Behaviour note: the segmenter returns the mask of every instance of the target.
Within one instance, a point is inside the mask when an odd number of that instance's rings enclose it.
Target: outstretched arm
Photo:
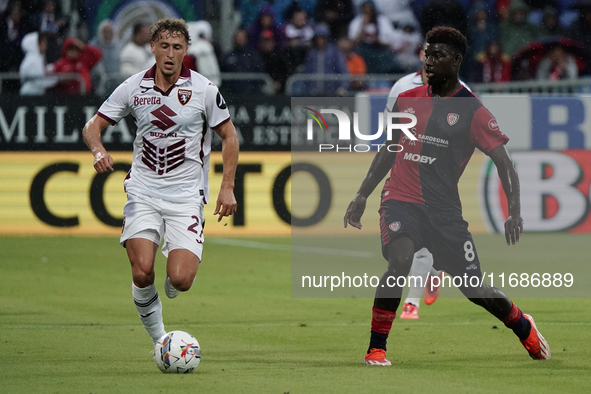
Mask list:
[[[97,172],[101,173],[109,171],[113,171],[113,159],[106,151],[101,141],[101,133],[110,123],[105,119],[95,114],[85,125],[82,132],[84,140],[94,156],[94,167]]]
[[[505,224],[505,234],[507,245],[514,244],[519,241],[519,237],[523,234],[523,220],[520,213],[520,189],[519,178],[505,145],[503,144],[492,150],[488,155],[496,166],[508,203],[508,210],[509,216]]]
[[[348,224],[356,228],[361,229],[362,225],[360,221],[365,209],[367,198],[373,191],[392,167],[397,153],[388,151],[388,145],[392,141],[387,141],[386,145],[382,146],[374,158],[369,168],[368,172],[361,185],[356,195],[349,205],[344,217],[344,227],[346,228]],[[398,135],[395,141],[400,136]]]
[[[218,215],[218,223],[225,216],[231,216],[237,209],[237,203],[233,192],[235,175],[239,153],[239,142],[235,128],[231,120],[213,129],[220,137],[222,141],[223,177],[214,213],[214,215]]]

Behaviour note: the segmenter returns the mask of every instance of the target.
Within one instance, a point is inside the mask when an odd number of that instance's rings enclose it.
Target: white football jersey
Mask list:
[[[403,92],[422,86],[423,86],[422,77],[422,69],[418,70],[420,71],[414,73],[408,74],[400,79],[394,84],[389,93],[388,96],[386,109],[391,112],[398,96]],[[471,90],[464,82],[460,80],[461,84],[471,91]]]
[[[134,117],[137,127],[136,137],[134,141],[132,167],[124,182],[126,193],[142,194],[174,202],[184,202],[197,201],[205,204],[209,199],[208,177],[212,132],[209,128],[215,128],[230,120],[230,115],[226,104],[217,87],[203,76],[183,66],[179,79],[166,93],[155,86],[155,67],[134,75],[118,86],[107,100],[100,107],[97,114],[114,124],[130,113]]]

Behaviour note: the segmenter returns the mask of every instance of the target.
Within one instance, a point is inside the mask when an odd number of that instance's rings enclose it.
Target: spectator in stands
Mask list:
[[[256,22],[259,16],[261,9],[269,2],[266,0],[240,0],[240,4],[238,8],[240,12],[241,18],[241,27],[247,28]]]
[[[304,65],[304,73],[309,74],[323,74],[328,77],[324,80],[306,82],[303,89],[305,94],[315,96],[324,96],[343,95],[346,91],[346,89],[349,84],[347,80],[339,80],[335,81],[330,79],[330,75],[348,75],[348,70],[346,64],[345,58],[338,48],[334,45],[329,43],[328,40],[330,34],[329,30],[326,26],[322,25],[317,27],[312,48],[306,58]]]
[[[452,27],[467,35],[467,29],[468,19],[466,10],[460,0],[430,0],[425,3],[422,11],[421,20],[421,26],[423,30],[424,35],[434,27],[443,26]]]
[[[276,43],[276,39],[273,31],[269,29],[262,32],[258,41],[259,45],[259,53],[262,60],[265,72],[270,76],[273,81],[273,91],[275,94],[279,94],[283,93],[288,73],[287,65],[277,48]]]
[[[591,52],[591,1],[581,2],[577,6],[579,13],[579,17],[571,27],[568,34],[573,39],[581,42],[586,46],[587,51]]]
[[[328,26],[330,30],[330,41],[333,42],[344,35],[347,35],[350,23],[355,16],[355,10],[351,0],[317,0],[314,19],[316,24],[324,24]]]
[[[0,0],[0,15],[4,14],[5,12],[8,8],[10,1],[11,0]]]
[[[288,21],[292,20],[294,13],[299,10],[303,10],[306,11],[307,15],[313,15],[316,4],[316,0],[273,0],[271,3],[273,7],[275,18],[277,23],[281,25]]]
[[[347,69],[351,77],[348,88],[349,90],[358,91],[363,90],[365,83],[364,79],[359,76],[365,76],[367,72],[367,68],[364,59],[354,51],[353,42],[348,37],[344,36],[338,40],[337,44],[345,59]]]
[[[558,11],[552,6],[546,6],[543,11],[540,36],[539,38],[552,37],[565,37],[568,35],[566,30],[561,25],[559,20]]]
[[[361,8],[362,13],[353,19],[349,26],[348,36],[353,42],[357,52],[363,57],[367,65],[368,73],[385,73],[398,71],[398,67],[394,60],[391,45],[398,45],[394,38],[395,32],[389,20],[382,15],[378,14],[372,1],[365,1]]]
[[[314,35],[314,26],[307,21],[307,12],[301,8],[294,11],[290,22],[286,24],[283,32],[284,44],[288,43],[292,46],[304,47],[305,48],[309,47],[310,42]]]
[[[187,55],[192,56],[195,60],[195,70],[207,78],[217,86],[221,86],[220,68],[213,46],[210,41],[211,33],[211,25],[206,21],[199,21],[187,23],[191,40],[191,44],[188,48]]]
[[[567,79],[576,79],[578,76],[578,69],[576,61],[574,57],[566,52],[561,46],[557,46],[549,51],[547,55],[543,58],[538,66],[537,73],[537,80],[549,80],[553,81]]]
[[[107,19],[100,23],[98,28],[97,35],[89,43],[100,49],[103,55],[102,59],[99,62],[92,70],[93,84],[97,89],[96,93],[100,95],[106,94],[114,90],[122,81],[119,75],[120,69],[120,54],[122,49],[122,45],[116,36],[114,27],[111,21]],[[98,85],[102,80],[103,84]]]
[[[409,0],[374,0],[378,12],[390,20],[394,29],[401,30],[406,26],[412,26],[416,31],[420,30],[420,25],[412,9],[411,9]],[[422,42],[418,45],[420,46]]]
[[[24,56],[21,46],[22,37],[28,32],[23,20],[24,13],[18,1],[9,6],[7,13],[0,18],[0,72],[17,72],[20,64]]]
[[[64,43],[62,49],[61,58],[53,64],[55,73],[75,73],[80,75],[85,84],[87,93],[92,92],[91,71],[102,58],[102,53],[100,49],[92,45],[87,44],[76,38],[67,38]],[[61,80],[55,88],[55,92],[69,94],[78,94],[82,93],[80,81],[77,79],[70,80]]]
[[[123,48],[120,55],[120,73],[126,78],[148,68],[152,67],[155,62],[154,56],[150,48],[150,43],[151,39],[150,32],[150,25],[145,23],[136,23],[133,28],[132,39]]]
[[[529,12],[529,7],[523,0],[513,0],[509,6],[509,16],[505,20],[501,22],[500,29],[500,43],[505,52],[511,57],[522,47],[535,40],[539,37],[539,27],[531,23],[526,19]]]
[[[47,89],[56,85],[57,81],[57,77],[48,76],[48,68],[46,64],[45,55],[47,48],[47,44],[48,40],[46,32],[40,33],[36,32],[26,34],[22,41],[22,46],[25,56],[19,67],[19,71],[21,83],[20,95],[44,95]]]
[[[506,20],[509,16],[509,6],[512,1],[513,0],[497,0],[496,3],[495,9],[499,20],[502,21]]]
[[[42,11],[34,16],[34,28],[40,32],[46,32],[48,37],[47,62],[52,63],[59,59],[62,45],[63,45],[63,34],[69,23],[67,18],[63,17],[58,5],[56,4],[55,0],[45,0]]]
[[[476,62],[472,68],[472,72],[471,81],[478,83],[493,83],[508,82],[511,77],[511,64],[509,56],[502,51],[500,44],[496,41],[489,42],[484,51],[476,56]]]
[[[423,43],[423,39],[419,31],[414,26],[409,24],[410,25],[403,25],[401,29],[395,29],[393,37],[391,41],[391,47],[394,51],[396,63],[399,69],[393,71],[406,73],[414,71],[422,66],[419,54]]]
[[[482,55],[486,49],[488,44],[497,39],[497,27],[491,14],[487,4],[485,1],[477,1],[472,7],[470,11],[471,16],[468,25],[468,32],[467,37],[469,41],[468,49],[464,63],[466,63],[466,69],[471,70],[477,61],[476,57]]]
[[[224,56],[220,64],[221,72],[236,73],[257,73],[264,72],[263,64],[258,52],[251,48],[248,44],[248,34],[243,28],[236,32],[234,39],[234,49]],[[224,91],[239,92],[255,92],[260,91],[261,85],[261,81],[251,80],[243,80],[239,81],[229,80],[224,82]]]
[[[248,28],[249,40],[250,45],[252,45],[256,48],[259,44],[260,37],[263,31],[271,31],[273,34],[273,38],[276,47],[280,47],[282,42],[281,35],[281,31],[279,27],[275,22],[273,8],[269,4],[260,9],[259,15],[255,23]]]
[[[284,37],[284,43],[282,52],[282,56],[287,66],[288,76],[300,71],[311,45],[311,40],[314,35],[314,28],[305,20],[305,11],[295,11],[292,19],[293,21],[292,28],[288,25],[285,30],[283,37]]]

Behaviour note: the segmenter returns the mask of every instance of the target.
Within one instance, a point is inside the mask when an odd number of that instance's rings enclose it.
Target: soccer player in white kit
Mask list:
[[[420,300],[423,295],[423,289],[425,293],[424,300],[427,306],[435,302],[439,293],[439,287],[432,286],[430,281],[431,277],[442,276],[444,272],[433,269],[433,257],[427,248],[422,248],[414,254],[410,275],[416,278],[420,277],[420,281],[414,280],[409,280],[409,291],[405,300],[402,313],[400,319],[419,319],[419,314]],[[388,99],[386,110],[392,112],[393,107],[399,95],[404,92],[427,84],[427,79],[423,67],[419,71],[407,75],[399,79],[393,86],[388,95]],[[424,54],[427,43],[424,43],[420,53],[420,59],[424,64]],[[470,90],[464,82],[460,80],[461,84]]]
[[[203,76],[183,66],[183,60],[191,39],[183,19],[163,18],[151,28],[151,49],[155,56],[156,63],[153,67],[132,76],[121,84],[102,105],[83,130],[84,139],[94,156],[94,167],[98,173],[113,171],[113,160],[101,143],[101,131],[111,124],[115,124],[131,113],[138,127],[133,147],[132,166],[124,181],[125,190],[128,196],[124,209],[124,221],[120,243],[126,248],[132,270],[132,295],[141,320],[154,343],[165,333],[162,317],[162,306],[154,282],[154,263],[157,250],[163,238],[162,252],[167,258],[167,273],[164,285],[166,295],[172,299],[192,286],[202,256],[204,219],[203,205],[209,201],[208,184],[209,158],[211,147],[212,129],[222,138],[223,178],[214,213],[219,220],[236,212],[237,204],[233,193],[235,172],[239,153],[239,143],[227,106],[217,87]]]

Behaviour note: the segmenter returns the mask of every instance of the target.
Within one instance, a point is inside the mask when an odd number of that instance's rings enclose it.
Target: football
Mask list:
[[[159,369],[164,373],[191,373],[197,368],[200,362],[201,354],[201,350],[198,341],[189,333],[182,331],[171,331],[160,338],[155,345],[154,354],[155,361]]]

